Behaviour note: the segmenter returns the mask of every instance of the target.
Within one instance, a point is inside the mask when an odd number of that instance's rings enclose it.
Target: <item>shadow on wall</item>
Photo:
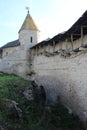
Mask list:
[[[30,82],[32,83],[33,89],[33,93],[35,101],[39,102],[37,101],[41,102],[45,102],[46,100],[46,93],[44,88],[41,84],[39,87],[38,83],[37,85],[35,81]]]
[[[65,73],[66,75],[66,79],[65,76],[65,75],[61,73],[61,75],[57,75],[57,77],[52,77],[50,72],[49,75],[45,75],[37,76],[36,79],[37,83],[43,85],[46,93],[46,97],[47,103],[56,103],[56,101],[60,100],[62,104],[67,108],[68,108],[69,112],[69,113],[73,113],[72,112],[80,117],[80,118],[84,123],[87,119],[86,117],[87,113],[87,103],[86,98],[85,94],[86,96],[86,91],[83,91],[87,89],[80,87],[82,86],[78,86],[77,82],[75,82],[75,79],[69,76],[71,75],[67,75],[67,73]],[[62,74],[62,78],[61,76]],[[59,100],[58,98],[59,96]]]

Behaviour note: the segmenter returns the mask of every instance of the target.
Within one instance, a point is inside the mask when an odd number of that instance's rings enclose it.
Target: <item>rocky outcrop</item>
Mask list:
[[[26,88],[26,89],[23,93],[23,94],[27,100],[28,99],[30,101],[34,100],[38,102],[41,102],[46,101],[46,94],[43,86],[41,85],[42,86],[36,85],[38,84],[34,81],[32,81],[30,86]]]
[[[30,101],[34,100],[33,91],[32,93],[33,89],[32,85],[30,85],[30,86],[26,88],[26,89],[23,93],[23,94],[27,100],[28,99]]]
[[[14,118],[20,119],[22,116],[22,110],[18,107],[18,103],[12,100],[8,99],[1,99],[0,102],[0,110],[4,110],[7,116],[11,117],[9,118],[13,118],[16,119]]]

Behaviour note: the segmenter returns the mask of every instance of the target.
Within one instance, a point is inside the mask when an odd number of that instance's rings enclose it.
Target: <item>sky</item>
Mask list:
[[[40,31],[40,41],[44,40],[48,38],[51,38],[59,33],[63,32],[69,29],[77,20],[87,9],[87,0],[0,0],[0,47],[9,42],[18,39],[19,35],[18,34],[19,29],[20,29],[23,22],[27,14],[27,12],[26,7],[28,6],[30,8],[29,11],[34,20],[38,27]]]

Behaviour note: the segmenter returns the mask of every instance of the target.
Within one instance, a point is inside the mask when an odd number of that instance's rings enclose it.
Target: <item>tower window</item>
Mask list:
[[[6,57],[8,54],[8,52],[6,52]]]
[[[31,36],[30,38],[30,42],[32,43],[33,42],[33,38]]]

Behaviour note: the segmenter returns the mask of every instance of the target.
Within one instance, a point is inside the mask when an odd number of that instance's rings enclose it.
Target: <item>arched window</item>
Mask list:
[[[30,38],[30,41],[32,44],[33,40],[32,35]]]

